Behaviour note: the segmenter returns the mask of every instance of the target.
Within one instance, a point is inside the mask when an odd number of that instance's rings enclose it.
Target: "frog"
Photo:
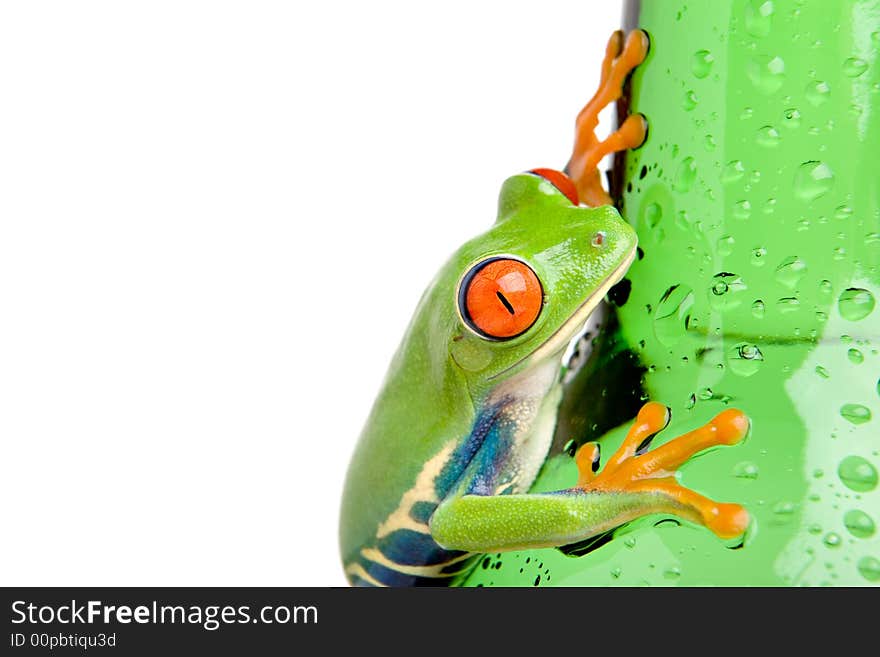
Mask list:
[[[726,408],[706,424],[651,449],[652,439],[670,424],[671,409],[653,399],[642,405],[618,449],[601,465],[601,439],[582,444],[573,455],[578,477],[570,488],[548,492],[529,492],[550,450],[562,393],[561,382],[565,351],[615,285],[622,280],[637,255],[637,237],[602,184],[598,163],[607,155],[639,147],[646,140],[648,125],[644,115],[629,114],[605,140],[596,135],[600,111],[622,97],[625,81],[649,53],[650,41],[645,31],[633,30],[628,35],[616,30],[607,42],[597,91],[576,117],[573,151],[564,169],[539,168],[509,176],[501,185],[495,222],[488,230],[466,242],[445,263],[424,292],[394,356],[350,460],[342,495],[339,542],[345,576],[351,586],[445,586],[460,582],[481,554],[537,548],[558,548],[603,535],[646,515],[670,514],[702,526],[724,540],[744,535],[751,518],[740,504],[715,501],[679,483],[677,469],[702,450],[741,442],[750,431],[749,417],[739,409]]]

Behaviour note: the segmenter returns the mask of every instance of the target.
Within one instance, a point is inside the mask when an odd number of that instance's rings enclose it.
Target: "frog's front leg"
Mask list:
[[[566,545],[586,539],[648,514],[669,513],[703,525],[722,538],[737,537],[745,531],[749,521],[747,510],[736,504],[717,503],[677,483],[675,470],[697,452],[716,445],[732,445],[744,439],[750,423],[742,412],[732,409],[722,412],[707,424],[650,451],[646,451],[652,437],[668,425],[669,410],[660,404],[650,402],[642,408],[622,445],[608,461],[602,472],[598,474],[598,445],[591,443],[583,446],[576,456],[580,477],[576,487],[550,493],[485,496],[468,494],[447,500],[438,507],[431,520],[432,537],[444,548],[480,552],[490,552]]]

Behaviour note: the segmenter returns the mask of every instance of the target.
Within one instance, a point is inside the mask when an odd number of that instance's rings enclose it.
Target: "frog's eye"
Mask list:
[[[472,267],[463,279],[459,293],[459,304],[461,315],[471,328],[484,337],[501,340],[512,338],[521,334],[534,324],[540,313],[543,303],[543,292],[541,284],[535,272],[524,262],[510,258],[499,257],[486,260]]]
[[[545,179],[569,199],[573,205],[579,205],[579,199],[577,190],[575,185],[569,176],[562,172],[557,170],[545,168],[537,168],[528,172]]]

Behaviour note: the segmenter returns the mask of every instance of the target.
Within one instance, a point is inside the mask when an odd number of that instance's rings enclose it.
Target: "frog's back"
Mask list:
[[[405,553],[412,562],[443,558],[427,530],[427,522],[442,492],[456,476],[449,466],[455,447],[469,430],[473,414],[473,407],[462,375],[449,358],[446,345],[451,328],[444,319],[431,312],[433,291],[429,291],[423,298],[390,366],[382,387],[359,439],[346,478],[341,508],[340,547],[347,574],[355,584],[371,576],[361,572],[367,554],[369,564],[388,561],[397,565]],[[415,570],[424,563],[410,564]]]

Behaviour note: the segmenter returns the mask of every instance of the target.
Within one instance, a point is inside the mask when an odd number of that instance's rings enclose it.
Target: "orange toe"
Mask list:
[[[582,487],[589,483],[595,478],[595,474],[599,466],[600,448],[598,444],[594,442],[584,444],[575,454],[575,462],[579,471],[578,486]]]
[[[743,534],[749,523],[749,515],[745,508],[737,504],[717,502],[679,484],[674,476],[677,468],[699,452],[712,446],[737,444],[749,433],[750,421],[744,413],[736,409],[726,409],[706,424],[682,435],[650,451],[644,451],[648,441],[658,432],[666,427],[670,419],[669,408],[655,402],[649,402],[643,406],[623,442],[600,473],[595,474],[598,464],[598,446],[581,448],[577,456],[580,475],[578,485],[585,491],[647,494],[645,513],[667,512],[700,523],[722,538],[733,538]]]
[[[645,404],[638,413],[636,419],[618,450],[608,459],[603,474],[611,474],[623,463],[633,457],[639,448],[656,434],[667,426],[671,416],[668,408],[662,404],[653,401]]]
[[[750,421],[745,414],[737,409],[727,409],[715,417],[710,423],[715,428],[716,434],[716,439],[719,444],[732,445],[739,443],[748,434],[750,427]]]
[[[716,506],[716,511],[714,519],[706,522],[706,526],[718,536],[723,539],[735,538],[745,533],[750,521],[750,517],[746,509],[738,504],[726,503],[718,503]]]

